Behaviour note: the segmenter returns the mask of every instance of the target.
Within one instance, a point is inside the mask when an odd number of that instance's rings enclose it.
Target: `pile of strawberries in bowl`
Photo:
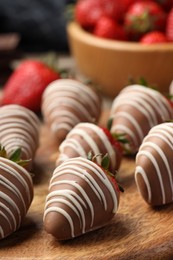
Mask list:
[[[168,42],[173,42],[173,0],[103,0],[78,0],[75,7],[75,18],[78,23],[82,28],[96,36],[103,38],[115,40],[126,41],[132,41],[139,42],[143,44],[163,43]]]

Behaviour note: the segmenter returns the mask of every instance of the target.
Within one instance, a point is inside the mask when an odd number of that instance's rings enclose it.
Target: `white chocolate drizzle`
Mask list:
[[[142,142],[145,135],[143,127],[143,123],[145,120],[145,126],[147,126],[149,131],[152,127],[165,121],[169,120],[173,118],[173,109],[169,103],[164,96],[157,91],[149,88],[138,85],[132,85],[123,89],[118,96],[114,99],[109,117],[113,119],[113,123],[111,129],[111,133],[123,133],[129,135],[132,140],[134,144],[133,147],[138,150],[139,147]],[[137,114],[140,115],[142,122],[137,120],[136,117]],[[135,129],[134,131],[131,129]]]
[[[148,202],[152,204],[152,195],[154,191],[151,187],[150,179],[150,175],[153,173],[148,171],[147,167],[140,165],[140,159],[142,156],[142,161],[148,163],[146,162],[150,161],[152,165],[153,165],[159,181],[160,187],[160,192],[162,200],[162,205],[167,203],[166,193],[166,189],[165,191],[167,185],[164,184],[164,176],[167,175],[169,180],[169,185],[171,190],[172,196],[173,201],[173,170],[171,166],[170,156],[167,148],[173,152],[173,123],[163,123],[156,126],[151,129],[146,137],[145,137],[136,157],[136,164],[137,164],[135,172],[135,180],[140,192],[140,186],[138,182],[138,175],[141,175],[145,184],[147,188],[148,194]],[[166,171],[162,172],[159,166],[159,161],[165,167]],[[154,155],[152,155],[155,154],[155,158]]]
[[[116,213],[118,206],[118,200],[117,195],[110,181],[103,170],[96,164],[84,158],[78,157],[67,160],[54,170],[49,186],[49,192],[46,199],[43,221],[45,221],[48,216],[49,212],[57,212],[63,215],[67,220],[71,229],[71,237],[75,237],[75,224],[72,217],[69,215],[68,208],[69,207],[74,211],[78,218],[81,228],[81,232],[84,233],[86,232],[86,221],[89,221],[89,219],[85,219],[86,217],[84,212],[85,210],[90,211],[90,229],[92,229],[95,217],[94,205],[91,198],[89,196],[89,190],[87,194],[88,189],[92,190],[103,206],[104,210],[107,211],[107,192],[109,193],[112,199],[112,213]],[[60,207],[52,202],[60,202],[64,203],[67,207],[67,211],[63,208]],[[106,187],[106,191],[100,188],[97,178]],[[78,181],[84,183],[82,187],[78,182]],[[85,182],[89,188],[85,190]],[[69,174],[73,176],[69,179],[67,177]],[[60,186],[63,185],[63,188]]]
[[[55,133],[63,129],[68,132],[78,123],[87,121],[90,122],[95,122],[99,119],[101,104],[100,100],[98,96],[92,89],[85,85],[75,80],[67,79],[59,79],[49,84],[45,90],[43,94],[42,103],[42,110],[44,121],[50,125],[50,129]]]
[[[15,163],[5,158],[0,157],[0,193],[1,201],[0,206],[1,208],[0,217],[6,221],[6,225],[5,227],[0,223],[1,232],[0,233],[0,239],[1,239],[9,235],[15,231],[20,227],[22,221],[25,216],[30,205],[33,197],[33,186],[32,179],[29,172],[22,167]],[[20,188],[21,184],[23,186],[22,191]],[[12,218],[12,223],[10,222]],[[5,231],[7,227],[7,231]]]
[[[24,159],[34,159],[35,153],[38,147],[39,143],[39,134],[40,122],[37,116],[33,112],[26,108],[19,105],[7,105],[0,107],[0,140],[1,146],[4,146],[9,157],[17,148],[21,148],[22,152],[21,156],[23,160]]]
[[[103,146],[105,147],[106,151],[105,153],[108,153],[109,156],[112,169],[116,169],[117,161],[116,153],[111,144],[108,138],[102,129],[96,125],[91,123],[79,123],[68,133],[64,141],[60,144],[59,149],[59,156],[56,163],[57,164],[65,159],[69,157],[67,153],[66,155],[65,149],[70,147],[72,151],[73,150],[80,156],[86,158],[88,154],[89,151],[80,143],[81,142],[74,137],[76,136],[81,137],[88,144],[90,148],[88,149],[92,150],[95,155],[97,155],[102,154],[101,147],[99,147],[98,143],[96,138],[99,138],[101,141]],[[98,164],[101,164],[101,156],[96,156],[96,160]],[[91,130],[92,132],[94,134],[91,134]]]

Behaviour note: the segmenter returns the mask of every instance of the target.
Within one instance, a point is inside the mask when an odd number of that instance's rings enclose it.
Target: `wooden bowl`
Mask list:
[[[144,45],[138,43],[126,42],[103,39],[96,37],[85,31],[75,22],[70,22],[67,27],[67,31],[69,42],[70,51],[76,62],[77,66],[82,73],[100,86],[101,92],[111,97],[116,96],[123,87],[127,85],[130,77],[136,80],[143,77],[150,83],[155,85],[162,92],[167,93],[169,90],[169,86],[173,78],[173,43],[162,44]]]

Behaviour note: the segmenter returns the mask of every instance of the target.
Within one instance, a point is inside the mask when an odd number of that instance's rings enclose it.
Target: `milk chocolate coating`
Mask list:
[[[67,134],[74,126],[80,122],[97,122],[100,116],[101,110],[101,100],[97,93],[92,89],[86,85],[76,80],[68,79],[59,79],[49,84],[45,90],[43,94],[42,103],[41,107],[44,120],[46,124],[50,127],[51,131],[56,138],[61,141],[64,139]]]
[[[101,167],[91,161],[81,157],[78,157],[67,160],[57,167],[53,173],[49,186],[49,192],[46,199],[44,214],[44,218],[43,218],[45,230],[54,236],[59,240],[68,240],[86,233],[106,225],[114,216],[117,211],[119,203],[119,190],[112,183],[110,179],[101,168]]]
[[[22,167],[11,161],[5,158],[0,157],[0,240],[8,236],[17,230],[20,226],[26,215],[33,198],[33,186],[32,179],[28,171]]]
[[[39,143],[39,130],[40,122],[38,118],[35,113],[24,107],[19,105],[8,105],[0,107],[0,142],[1,146],[4,146],[9,157],[16,149],[21,148],[21,159],[25,160],[26,159],[31,159],[31,163],[27,166],[29,171],[32,166],[32,160],[34,159],[35,153],[38,147]]]
[[[169,88],[169,94],[172,95],[173,95],[173,80],[172,80],[170,85]]]
[[[162,94],[155,90],[150,88],[139,85],[131,85],[124,88],[114,100],[111,109],[110,116],[113,120],[111,130],[112,133],[120,133],[125,134],[129,141],[128,148],[130,153],[135,154],[138,150],[144,138],[148,133],[151,128],[156,125],[164,122],[169,120],[173,118],[173,107],[169,103],[169,102]]]
[[[65,139],[61,144],[59,147],[59,155],[57,159],[56,164],[57,166],[64,161],[70,158],[78,157],[80,156],[84,158],[87,158],[89,152],[92,151],[93,155],[97,155],[96,160],[98,164],[101,164],[101,160],[104,155],[107,153],[110,159],[110,166],[109,168],[111,172],[115,172],[115,170],[118,170],[121,162],[122,156],[122,154],[120,150],[112,145],[107,136],[102,129],[98,126],[92,123],[79,123],[68,133]]]
[[[136,157],[136,161],[135,180],[140,193],[143,198],[148,204],[155,205],[162,205],[167,204],[173,202],[173,123],[163,123],[152,128],[144,139],[142,145],[141,145]]]

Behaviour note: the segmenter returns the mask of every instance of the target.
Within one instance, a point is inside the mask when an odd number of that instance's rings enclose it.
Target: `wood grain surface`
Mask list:
[[[50,133],[44,125],[41,130],[40,141],[40,146],[37,152],[35,160],[34,177],[34,190],[35,196],[26,218],[20,229],[10,236],[5,239],[0,241],[0,259],[48,259],[55,260],[60,259],[64,260],[91,259],[102,259],[121,260],[142,259],[150,260],[160,259],[162,260],[173,259],[173,205],[154,208],[149,207],[141,198],[137,190],[134,180],[134,171],[135,165],[134,158],[124,158],[119,171],[119,181],[126,191],[121,194],[120,204],[118,212],[110,224],[105,227],[69,241],[59,242],[53,237],[45,232],[42,221],[45,200],[48,190],[49,180],[54,169],[55,165],[55,160],[58,155],[58,145],[50,137]],[[107,112],[103,112],[100,122],[101,126],[105,124],[108,114]]]

